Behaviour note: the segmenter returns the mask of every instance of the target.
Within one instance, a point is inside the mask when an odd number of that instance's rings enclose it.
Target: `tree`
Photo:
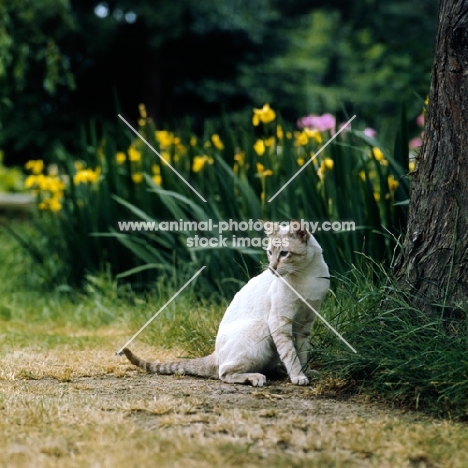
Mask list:
[[[402,253],[395,267],[396,274],[411,287],[415,295],[416,304],[428,312],[443,311],[447,318],[459,317],[468,302],[468,165],[467,161],[468,143],[468,0],[440,0],[439,22],[423,142],[412,179],[408,226]]]

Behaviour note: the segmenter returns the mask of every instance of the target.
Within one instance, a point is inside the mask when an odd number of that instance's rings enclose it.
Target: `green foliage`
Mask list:
[[[451,323],[441,317],[431,317],[413,306],[411,293],[402,289],[386,268],[367,257],[363,257],[361,262],[347,276],[337,275],[332,288],[334,293],[325,304],[327,318],[356,350],[357,354],[353,353],[322,324],[318,323],[313,334],[313,364],[322,368],[324,381],[338,382],[341,387],[344,381],[347,389],[353,388],[372,395],[376,398],[415,410],[422,410],[437,416],[450,417],[467,420],[468,412],[466,394],[468,390],[468,377],[466,355],[467,336],[466,331],[466,319]]]
[[[3,163],[3,154],[0,150],[0,192],[18,192],[24,190],[24,174],[19,168],[15,167],[5,167]]]
[[[9,163],[13,162],[13,155],[26,151],[32,152],[44,149],[55,143],[54,131],[48,132],[45,124],[48,116],[56,111],[57,93],[67,93],[75,88],[75,81],[71,70],[70,57],[63,51],[75,28],[74,20],[68,0],[47,0],[39,3],[31,0],[9,0],[0,4],[0,149],[4,149]],[[61,94],[59,99],[65,99],[65,94]]]
[[[40,210],[33,238],[19,240],[31,251],[46,284],[81,286],[87,275],[106,270],[124,282],[130,282],[136,287],[147,288],[176,268],[181,277],[189,278],[204,264],[208,269],[196,280],[201,296],[215,292],[227,297],[232,296],[247,279],[259,272],[265,254],[260,243],[263,233],[251,228],[230,227],[228,231],[220,232],[217,226],[220,221],[255,222],[260,218],[276,221],[299,219],[316,223],[350,221],[355,223],[356,230],[320,231],[315,233],[324,250],[326,259],[333,272],[343,272],[362,252],[388,265],[406,215],[405,209],[395,203],[408,199],[407,154],[392,151],[359,131],[342,132],[318,157],[310,158],[330,136],[330,131],[307,130],[292,132],[287,126],[276,121],[272,110],[257,110],[265,122],[254,128],[249,121],[233,128],[225,119],[217,134],[207,127],[203,138],[198,138],[187,129],[175,133],[164,130],[156,131],[152,120],[146,117],[144,106],[140,106],[139,133],[161,153],[162,159],[128,130],[123,129],[120,135],[107,134],[102,140],[96,140],[94,127],[83,139],[81,156],[74,160],[63,150],[57,150],[59,175],[33,174],[25,181],[29,187],[39,191],[38,204]],[[119,229],[119,221],[169,222],[196,221],[198,229],[178,228],[177,232],[136,230],[132,232]],[[210,247],[195,244],[196,236],[215,240],[216,244]],[[270,204],[269,200],[293,177],[292,181]],[[167,161],[187,182],[187,186],[168,165]],[[239,238],[245,238],[245,245],[239,245]],[[207,199],[205,204],[197,193]]]
[[[217,123],[223,111],[234,118],[254,104],[272,102],[290,121],[304,114],[326,112],[356,114],[370,125],[381,130],[388,126],[388,119],[395,115],[402,100],[407,100],[411,92],[426,96],[432,57],[430,45],[436,36],[437,0],[411,4],[402,0],[383,2],[367,0],[317,2],[262,0],[239,0],[228,2],[181,0],[177,1],[159,0],[156,6],[152,0],[80,1],[49,0],[39,3],[28,0],[15,0],[0,3],[0,148],[4,150],[9,164],[39,157],[52,161],[55,146],[59,143],[72,153],[79,151],[77,133],[91,118],[116,126],[115,108],[116,96],[125,114],[135,118],[136,105],[145,101],[159,126],[173,126],[176,120],[189,117],[195,126],[209,118]],[[420,110],[417,103],[407,111],[411,118]]]

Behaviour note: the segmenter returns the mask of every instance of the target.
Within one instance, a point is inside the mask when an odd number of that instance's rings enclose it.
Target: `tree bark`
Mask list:
[[[423,141],[415,170],[412,174],[408,226],[402,252],[395,266],[395,274],[413,290],[416,304],[428,313],[444,310],[446,316],[456,316],[466,309],[468,301],[468,0],[440,0],[439,23]]]

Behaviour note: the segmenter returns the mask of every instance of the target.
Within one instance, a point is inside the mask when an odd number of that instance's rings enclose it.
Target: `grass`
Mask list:
[[[350,353],[330,336],[320,323],[313,334],[314,348],[313,361],[319,365],[331,381],[345,382],[362,392],[387,403],[414,410],[420,410],[435,416],[468,420],[468,371],[466,356],[467,337],[466,332],[466,320],[450,321],[440,316],[428,316],[413,305],[411,293],[403,290],[395,279],[380,265],[365,257],[361,267],[353,267],[348,275],[337,278],[335,283],[335,297],[329,297],[332,324],[344,334],[346,338],[357,350],[357,354]]]
[[[137,295],[129,289],[119,287],[107,276],[87,278],[86,293],[58,289],[52,292],[44,292],[30,280],[28,259],[8,237],[0,235],[0,452],[0,466],[17,467],[147,466],[176,467],[328,467],[465,466],[468,446],[468,430],[465,424],[396,411],[385,407],[326,398],[337,385],[339,376],[326,373],[314,387],[300,388],[276,380],[263,389],[230,386],[213,381],[180,377],[148,376],[113,354],[170,296],[178,284],[158,285],[152,293]],[[201,355],[209,349],[225,304],[212,301],[195,305],[187,290],[132,344],[141,354],[165,360],[185,355]],[[343,300],[343,285],[328,301],[325,312],[330,319],[339,323],[346,338],[362,351],[341,309],[355,302]],[[325,348],[328,336],[318,325],[316,333],[322,336],[322,363],[335,352],[338,357],[337,369],[345,369],[345,352],[338,353],[332,337]],[[367,307],[376,301],[370,292],[362,301]],[[349,313],[357,318],[363,309],[357,304]],[[349,379],[357,374],[342,372],[341,377]]]

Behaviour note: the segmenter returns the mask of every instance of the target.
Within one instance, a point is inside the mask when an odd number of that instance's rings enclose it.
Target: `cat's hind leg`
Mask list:
[[[219,371],[219,378],[226,383],[243,384],[250,384],[256,387],[264,386],[266,382],[266,376],[262,373],[269,368],[277,356],[266,323],[261,321],[257,321],[249,324],[241,323],[234,323],[224,328],[217,338],[217,348]]]
[[[261,387],[265,385],[266,381],[266,376],[260,373],[230,373],[228,372],[221,376],[221,380],[227,383],[240,384],[250,384],[255,387]]]

